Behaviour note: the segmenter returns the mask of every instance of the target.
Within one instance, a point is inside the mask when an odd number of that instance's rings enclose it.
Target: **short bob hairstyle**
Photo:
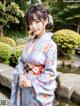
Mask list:
[[[47,9],[46,9],[41,5],[35,5],[33,6],[29,9],[25,15],[26,20],[27,24],[27,30],[29,30],[29,23],[35,20],[34,15],[38,18],[36,19],[39,19],[41,22],[42,19],[45,20],[48,18],[48,23],[46,27],[46,29],[51,29],[53,26],[53,22],[52,24],[49,20],[49,13]],[[49,24],[49,22],[50,22],[50,23]]]

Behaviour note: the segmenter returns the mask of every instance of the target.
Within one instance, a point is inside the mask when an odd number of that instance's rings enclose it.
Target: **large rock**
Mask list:
[[[58,66],[63,66],[63,61],[58,60],[57,63]]]
[[[11,88],[11,84],[13,75],[13,73],[15,69],[9,66],[4,64],[0,64],[0,84],[1,84],[9,88]]]
[[[61,73],[58,78],[59,86],[57,90],[57,92],[59,96],[64,97],[68,99],[71,99],[69,98],[73,97],[78,101],[80,101],[80,75],[76,74],[66,73],[65,74]]]
[[[80,61],[75,61],[77,62],[72,62],[71,64],[71,68],[80,68]]]

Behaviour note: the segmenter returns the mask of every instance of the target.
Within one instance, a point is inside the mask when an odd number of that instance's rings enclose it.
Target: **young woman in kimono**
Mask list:
[[[26,19],[28,27],[28,28],[34,35],[32,38],[28,39],[26,44],[25,45],[24,49],[22,51],[22,55],[20,56],[18,64],[16,68],[12,84],[11,101],[11,106],[21,106],[22,103],[22,106],[52,106],[52,102],[53,102],[55,96],[54,93],[56,87],[56,83],[55,79],[57,75],[56,69],[57,63],[57,47],[53,40],[51,38],[53,34],[47,30],[47,27],[51,25],[48,24],[51,24],[49,18],[48,11],[43,7],[40,5],[35,5],[37,6],[32,6],[28,11],[26,15]],[[28,73],[24,74],[24,65],[26,64],[29,66],[30,70]],[[19,98],[19,92],[18,91],[18,95],[16,96],[17,92],[16,94],[18,88],[21,88],[22,93],[21,98],[20,100]],[[21,100],[23,102],[20,104]],[[17,97],[18,98],[16,101],[16,98]],[[17,101],[17,103],[15,102]]]

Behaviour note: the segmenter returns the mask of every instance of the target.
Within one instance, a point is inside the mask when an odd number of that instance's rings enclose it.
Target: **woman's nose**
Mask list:
[[[36,24],[34,22],[32,25],[32,28],[36,28]]]

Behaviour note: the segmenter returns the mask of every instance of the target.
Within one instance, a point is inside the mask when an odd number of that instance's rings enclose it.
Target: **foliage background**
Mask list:
[[[0,34],[1,32],[1,27],[3,31],[4,32],[2,32],[4,36],[9,36],[14,38],[19,37],[23,37],[27,35],[26,30],[26,21],[23,15],[24,14],[25,14],[27,10],[31,5],[35,4],[38,0],[32,0],[32,3],[34,4],[30,4],[30,0],[1,0],[0,3]],[[42,0],[42,4],[48,9],[54,20],[54,28],[53,30],[54,32],[60,29],[66,28],[67,29],[71,29],[79,33],[80,33],[80,2],[63,2],[63,0]],[[2,35],[1,33],[0,36]]]

